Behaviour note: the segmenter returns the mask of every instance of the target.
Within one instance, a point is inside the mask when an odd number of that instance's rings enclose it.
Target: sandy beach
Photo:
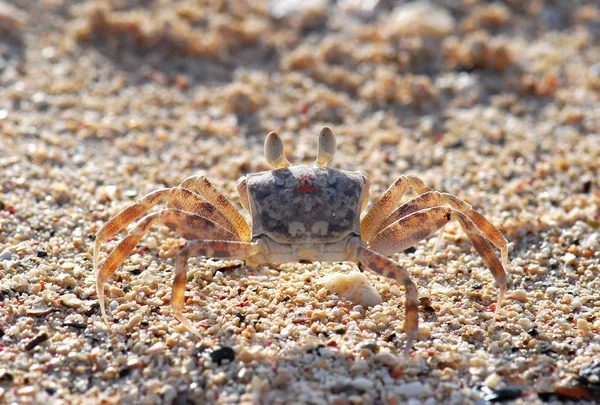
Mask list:
[[[600,6],[594,1],[465,1],[397,2],[389,0],[113,1],[0,0],[0,404],[290,404],[379,405],[600,403]],[[245,216],[235,185],[244,174],[269,170],[262,148],[268,132],[278,130],[291,164],[312,164],[317,156],[317,134],[326,125],[337,133],[338,150],[329,167],[365,171],[371,180],[371,201],[377,200],[400,175],[416,175],[434,189],[459,196],[497,227],[508,240],[508,292],[495,318],[498,285],[457,221],[449,223],[435,251],[436,235],[391,258],[409,271],[419,293],[419,332],[409,356],[405,356],[405,287],[351,262],[247,266],[243,261],[199,257],[189,260],[184,313],[203,336],[194,336],[172,315],[171,298],[175,258],[186,242],[164,226],[155,226],[105,285],[109,327],[101,319],[91,255],[97,231],[120,211],[151,191],[176,186],[191,175],[205,175]],[[347,276],[375,292],[376,302],[361,304],[331,283]],[[102,243],[101,262],[126,234],[126,230]]]

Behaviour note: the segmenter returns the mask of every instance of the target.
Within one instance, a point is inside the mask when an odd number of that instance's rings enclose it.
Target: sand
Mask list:
[[[211,2],[130,1],[86,2],[24,0],[0,3],[0,404],[96,404],[483,404],[495,401],[520,404],[556,403],[563,400],[600,401],[600,8],[593,2],[442,2],[399,4],[387,0]],[[433,188],[462,197],[500,229],[509,242],[509,291],[494,323],[497,284],[457,223],[451,223],[436,251],[434,236],[392,257],[409,271],[421,297],[419,335],[409,356],[404,358],[404,288],[351,262],[247,266],[238,260],[190,259],[184,312],[203,336],[192,336],[173,316],[170,307],[174,260],[185,241],[164,227],[156,226],[106,284],[110,329],[101,320],[91,259],[95,234],[113,215],[153,190],[175,186],[190,175],[205,175],[239,208],[235,181],[246,173],[269,169],[262,152],[265,134],[276,129],[284,140],[287,159],[296,164],[315,161],[317,133],[327,124],[338,135],[338,150],[331,167],[367,171],[374,200],[401,174],[417,175]],[[362,271],[381,298],[381,304],[361,306],[323,287],[328,277]],[[102,260],[126,233],[122,233],[102,245]]]

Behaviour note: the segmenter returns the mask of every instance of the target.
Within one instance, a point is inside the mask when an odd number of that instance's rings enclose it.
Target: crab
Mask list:
[[[203,176],[190,176],[177,187],[160,189],[146,195],[114,216],[97,232],[93,252],[93,265],[102,317],[108,326],[104,292],[105,284],[154,224],[164,225],[188,242],[176,256],[171,306],[174,315],[193,335],[202,336],[183,312],[189,258],[199,256],[216,258],[245,260],[248,265],[322,261],[357,261],[374,272],[403,284],[405,291],[405,353],[409,352],[418,332],[418,300],[417,289],[406,269],[387,257],[407,249],[440,230],[440,237],[446,224],[456,219],[499,285],[495,318],[507,289],[507,241],[499,230],[467,203],[453,195],[433,190],[415,176],[401,175],[371,207],[361,219],[361,214],[368,205],[370,181],[364,171],[347,171],[326,167],[336,152],[336,136],[328,126],[319,133],[317,158],[314,165],[290,165],[284,154],[283,142],[276,132],[269,133],[264,144],[265,157],[274,170],[248,174],[237,182],[241,205],[251,215],[251,226],[237,209]],[[110,253],[98,269],[100,245],[135,221],[135,225]],[[402,204],[402,198],[411,189],[418,195]],[[148,213],[159,202],[167,202],[167,208]],[[502,262],[493,250],[492,245],[500,250]]]

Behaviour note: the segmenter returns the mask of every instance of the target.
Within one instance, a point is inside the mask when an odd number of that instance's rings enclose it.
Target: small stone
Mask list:
[[[374,361],[378,363],[380,363],[390,368],[394,367],[399,363],[399,359],[395,356],[388,352],[380,352],[382,353],[377,353],[374,357]]]
[[[101,376],[102,379],[106,381],[114,379],[117,376],[118,372],[116,368],[112,367],[108,367]]]
[[[45,332],[39,334],[29,341],[24,347],[25,351],[30,351],[32,350],[40,344],[48,340],[49,338],[48,334]]]
[[[372,388],[373,388],[374,384],[372,380],[363,377],[359,377],[353,380],[353,384],[356,388],[360,390],[367,391]]]
[[[53,307],[49,307],[46,303],[41,300],[35,303],[34,303],[32,307],[26,310],[26,314],[30,316],[43,316],[47,315],[51,313],[55,310]]]
[[[252,352],[244,348],[240,348],[237,358],[241,361],[245,363],[248,363],[255,359],[255,354]]]
[[[405,395],[410,397],[422,395],[424,391],[423,384],[418,381],[413,382],[401,385],[395,389],[396,393],[400,395]]]
[[[437,294],[447,294],[449,291],[450,293],[450,288],[447,287],[436,282],[432,284],[432,292],[436,293]]]
[[[12,259],[14,255],[15,254],[11,251],[7,249],[6,249],[0,253],[0,261],[8,261]]]
[[[132,357],[127,360],[126,366],[129,368],[140,368],[145,366],[145,363],[138,357]]]
[[[150,354],[156,354],[161,352],[166,348],[165,344],[161,341],[160,341],[156,343],[149,348],[148,348],[146,352]]]
[[[454,19],[447,10],[439,6],[435,6],[425,1],[421,1],[401,5],[393,11],[393,20],[389,23],[389,28],[394,34],[405,37],[410,36],[438,38],[442,38],[450,34],[454,31],[456,23]]]
[[[238,379],[243,383],[247,383],[251,380],[252,374],[252,372],[247,368],[242,368],[238,373]]]
[[[357,272],[352,272],[347,274],[336,273],[323,278],[322,282],[325,288],[331,292],[339,295],[342,299],[350,301],[356,305],[360,305],[364,307],[369,307],[382,303],[381,297],[375,288],[371,284],[368,279],[363,273]]]
[[[584,319],[578,319],[577,322],[577,328],[582,331],[585,332],[591,332],[591,329],[588,322]]]
[[[564,255],[563,259],[566,265],[573,266],[577,264],[577,258],[574,254],[570,253],[568,253]]]
[[[62,305],[72,308],[79,308],[83,306],[83,301],[78,298],[75,294],[66,294],[61,297],[60,301]]]
[[[18,389],[17,393],[19,394],[17,395],[29,396],[33,396],[37,391],[37,389],[33,386],[26,386]]]
[[[291,325],[289,325],[281,329],[280,333],[283,338],[288,338],[286,337],[290,336],[293,326]]]
[[[142,314],[138,314],[140,313],[136,314],[128,321],[127,325],[127,329],[130,330],[134,328],[137,324],[141,322],[142,318]]]
[[[216,364],[221,365],[223,361],[232,362],[235,358],[235,351],[231,348],[226,346],[222,346],[210,352],[210,356],[213,362],[218,363]]]
[[[510,296],[511,299],[518,301],[522,303],[526,303],[528,300],[526,292],[523,290],[515,290]]]
[[[498,387],[502,382],[502,378],[497,374],[496,373],[492,373],[491,375],[486,378],[485,382],[486,386],[492,389],[494,389]]]

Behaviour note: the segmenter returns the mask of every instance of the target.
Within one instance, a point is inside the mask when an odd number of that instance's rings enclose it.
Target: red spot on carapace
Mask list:
[[[303,184],[298,187],[298,191],[301,192],[318,192],[319,190],[319,188],[317,187],[305,184]]]
[[[298,191],[303,193],[308,192],[318,192],[319,188],[315,186],[307,184],[311,179],[312,181],[312,176],[309,174],[308,174],[301,176],[299,180],[301,184],[298,187]]]

